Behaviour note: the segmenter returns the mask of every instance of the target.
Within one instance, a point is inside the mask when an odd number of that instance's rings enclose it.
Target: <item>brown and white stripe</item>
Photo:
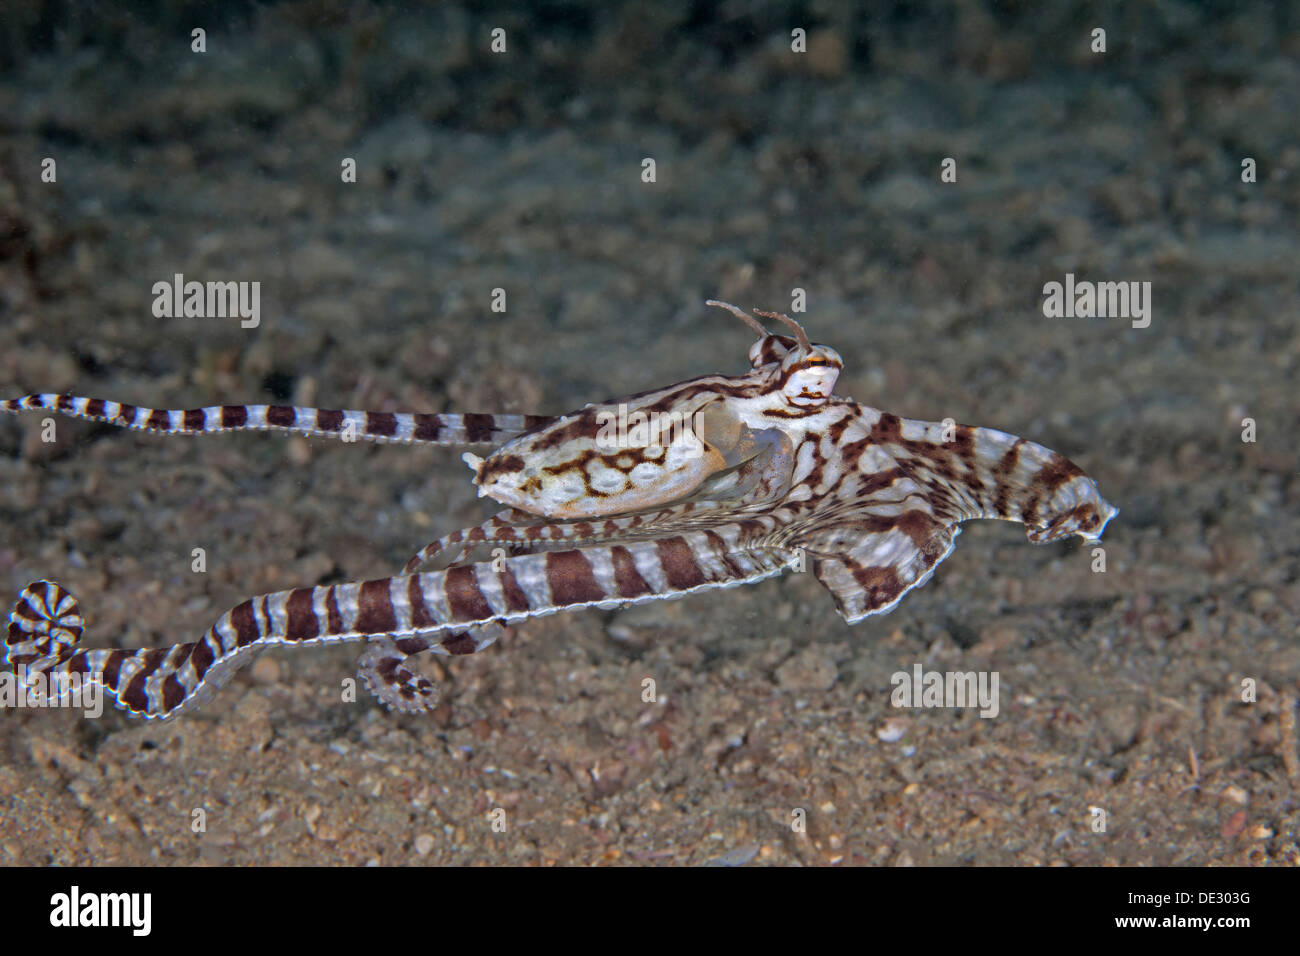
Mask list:
[[[195,435],[248,430],[282,431],[314,436],[351,437],[360,440],[452,446],[498,444],[554,421],[550,417],[512,414],[444,414],[335,410],[285,405],[222,405],[183,410],[156,409],[94,398],[48,393],[29,395],[0,403],[0,410],[17,413],[28,410],[50,410],[70,417],[104,422],[124,428],[180,435]]]
[[[442,571],[273,593],[246,600],[221,617],[199,641],[144,651],[76,649],[83,625],[75,600],[55,583],[38,581],[24,590],[11,615],[6,645],[6,662],[52,673],[78,673],[96,677],[124,710],[149,718],[170,718],[207,696],[260,651],[276,645],[306,645],[379,639],[382,645],[362,657],[365,682],[390,705],[421,710],[433,692],[401,664],[413,653],[468,654],[488,646],[500,632],[500,625],[580,607],[609,608],[745,584],[781,573],[791,565],[791,554],[775,549],[729,550],[726,536],[713,531],[685,533],[649,541],[520,555],[500,561],[457,565]]]
[[[650,540],[667,533],[725,527],[746,516],[747,508],[743,501],[688,501],[663,509],[632,515],[571,521],[538,521],[537,517],[510,509],[500,512],[482,524],[458,530],[433,541],[405,563],[404,573],[411,574],[438,558],[454,560],[467,549],[482,545],[503,547],[516,554],[566,546],[577,546],[618,541]],[[738,549],[742,543],[737,541],[732,544]]]

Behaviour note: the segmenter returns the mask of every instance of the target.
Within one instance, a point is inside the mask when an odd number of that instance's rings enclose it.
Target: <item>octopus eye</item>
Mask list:
[[[809,366],[825,366],[830,364],[829,360],[821,357],[812,357],[807,360],[805,364]]]

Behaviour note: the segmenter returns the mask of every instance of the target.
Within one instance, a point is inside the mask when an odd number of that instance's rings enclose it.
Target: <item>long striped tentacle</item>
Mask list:
[[[406,574],[414,573],[439,556],[453,561],[468,548],[488,544],[505,546],[514,554],[567,544],[575,546],[634,539],[639,530],[647,534],[664,533],[663,526],[696,510],[695,503],[649,513],[610,518],[575,521],[537,521],[537,517],[511,509],[500,512],[482,524],[452,532],[430,543],[408,561],[404,568]]]
[[[173,434],[194,435],[247,430],[271,430],[381,442],[417,443],[444,446],[500,444],[528,430],[552,422],[551,417],[513,414],[442,414],[335,410],[283,405],[224,405],[182,410],[156,409],[93,398],[46,393],[2,401],[0,410],[16,413],[27,410],[48,410],[75,418],[107,422],[125,428]]]
[[[538,521],[536,517],[510,508],[498,513],[482,524],[454,531],[428,544],[405,564],[403,573],[412,574],[439,557],[453,561],[467,549],[480,545],[500,545],[517,554],[564,545],[580,546],[640,540],[691,530],[700,530],[735,522],[746,515],[745,509],[736,507],[734,502],[690,501],[662,509],[614,517],[567,521]]]
[[[279,592],[247,600],[224,615],[199,641],[146,651],[74,649],[82,622],[76,604],[64,590],[45,581],[28,586],[11,615],[7,646],[13,662],[26,657],[32,669],[98,680],[120,707],[140,717],[171,718],[209,695],[258,652],[272,646],[372,641],[360,664],[363,680],[388,705],[418,712],[430,704],[434,688],[404,667],[407,659],[416,653],[471,654],[489,645],[501,631],[501,625],[577,607],[611,608],[753,582],[779,574],[791,566],[793,555],[784,549],[747,547],[743,528],[735,525],[641,542],[521,555],[413,575]]]
[[[481,525],[460,529],[439,538],[424,547],[406,563],[403,570],[405,574],[412,574],[440,556],[450,561],[456,560],[466,549],[481,543],[503,541],[508,529],[511,536],[516,535],[519,529],[518,518],[530,519],[534,517],[510,509],[495,514]]]

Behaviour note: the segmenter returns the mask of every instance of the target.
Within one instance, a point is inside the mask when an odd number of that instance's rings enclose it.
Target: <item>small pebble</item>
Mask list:
[[[1244,806],[1249,802],[1249,795],[1240,787],[1236,785],[1230,785],[1223,790],[1221,794],[1223,798],[1239,805]]]
[[[909,726],[908,719],[900,717],[888,718],[876,732],[877,737],[883,742],[891,743],[896,742],[904,736]]]

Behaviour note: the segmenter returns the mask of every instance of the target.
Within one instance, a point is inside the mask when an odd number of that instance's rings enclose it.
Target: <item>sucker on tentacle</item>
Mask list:
[[[273,646],[365,641],[358,672],[364,684],[392,709],[415,714],[433,706],[437,688],[407,665],[418,653],[467,654],[491,645],[509,624],[567,609],[610,608],[752,583],[808,564],[849,624],[889,610],[910,590],[925,583],[953,548],[962,521],[983,517],[1020,521],[1034,544],[1076,535],[1095,542],[1116,512],[1077,465],[1038,444],[992,429],[905,419],[832,394],[843,362],[834,349],[810,342],[800,323],[783,314],[756,312],[789,327],[794,337],[770,334],[757,319],[734,306],[708,300],[738,316],[760,337],[749,350],[750,371],[740,376],[709,375],[555,416],[405,414],[254,405],[158,410],[68,395],[36,394],[0,403],[3,412],[42,409],[131,428],[181,434],[267,429],[358,439],[441,445],[495,445],[487,456],[465,453],[480,494],[508,506],[483,524],[444,535],[414,555],[402,576],[265,594],[237,605],[196,641],[153,650],[81,649],[84,623],[75,599],[56,583],[41,580],[25,588],[11,613],[5,643],[6,665],[37,674],[96,680],[131,714],[165,720],[198,705],[261,651]],[[489,561],[469,560],[476,548],[500,548]]]

